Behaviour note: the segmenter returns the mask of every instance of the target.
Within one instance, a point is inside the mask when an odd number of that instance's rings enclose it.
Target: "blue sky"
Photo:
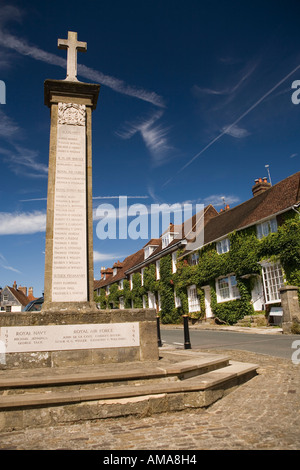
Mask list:
[[[291,0],[250,2],[212,0],[208,1],[138,0],[101,2],[88,0],[84,2],[54,1],[0,1],[0,79],[6,84],[6,101],[0,104],[0,149],[1,171],[0,198],[0,286],[12,285],[15,279],[18,285],[33,286],[36,297],[43,292],[44,274],[45,226],[50,117],[48,108],[44,105],[43,84],[45,79],[64,79],[66,75],[66,52],[57,48],[57,38],[67,38],[67,31],[78,31],[78,40],[87,42],[87,52],[78,54],[78,79],[85,82],[100,83],[101,87],[97,109],[93,112],[93,202],[95,210],[99,204],[109,203],[118,208],[118,195],[128,195],[128,204],[141,203],[148,207],[155,203],[213,203],[218,210],[222,207],[224,197],[231,207],[252,197],[251,188],[256,178],[267,176],[265,165],[269,164],[273,184],[298,171],[300,154],[300,107],[291,102],[293,80],[300,80],[300,2]],[[94,223],[95,278],[99,278],[100,266],[109,266],[141,248],[147,240],[99,240],[96,233],[97,219]]]

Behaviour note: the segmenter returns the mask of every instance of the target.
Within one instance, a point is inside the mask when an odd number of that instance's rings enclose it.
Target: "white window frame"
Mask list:
[[[150,256],[154,251],[157,247],[157,245],[149,245],[144,248],[144,259],[146,259],[150,257]]]
[[[161,311],[161,299],[160,292],[158,292],[158,311]]]
[[[156,303],[155,294],[150,291],[148,291],[148,302],[149,308],[156,309]]]
[[[156,263],[156,280],[160,280],[160,260],[157,260]]]
[[[176,251],[172,253],[172,273],[176,273],[177,269],[177,251]]]
[[[121,279],[119,282],[118,288],[119,290],[123,290],[124,288],[124,279]]]
[[[277,221],[276,217],[275,217],[263,222],[256,225],[257,234],[257,238],[260,239],[264,238],[264,237],[269,235],[271,233],[276,233],[278,229]]]
[[[228,252],[230,249],[230,242],[229,238],[225,238],[221,240],[220,240],[216,243],[216,247],[218,254],[222,254]]]
[[[188,298],[188,302],[189,312],[195,312],[200,311],[200,302],[199,298],[197,294],[197,289],[196,285],[192,285],[187,288]]]
[[[174,298],[175,308],[181,307],[182,303],[181,305],[181,300],[179,296],[177,296],[175,290],[174,292]]]
[[[110,291],[110,287],[108,284],[106,287],[106,295],[109,295]]]
[[[169,245],[170,241],[170,232],[166,233],[168,234],[163,235],[162,240],[162,249],[166,248]]]
[[[195,266],[193,265],[198,265],[199,261],[199,253],[197,252],[195,252],[190,255],[190,265]]]
[[[124,298],[122,295],[119,299],[119,307],[120,309],[124,309],[125,307]]]
[[[116,276],[117,274],[117,268],[113,268],[113,276]]]
[[[145,285],[144,284],[144,274],[145,268],[142,268],[141,271],[141,286]]]
[[[220,277],[216,279],[216,286],[217,302],[220,303],[228,301],[235,300],[240,298],[240,294],[238,289],[237,284],[236,276],[233,274],[228,274],[230,275]],[[223,283],[223,287],[222,285],[221,283]],[[226,286],[227,283],[227,288]]]
[[[130,274],[130,290],[134,289],[133,288],[133,274]]]
[[[284,274],[280,262],[261,262],[262,270],[262,275],[264,291],[266,303],[267,304],[277,303],[281,301],[279,289],[284,286]]]

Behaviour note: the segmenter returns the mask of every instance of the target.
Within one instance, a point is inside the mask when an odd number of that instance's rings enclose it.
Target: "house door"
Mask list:
[[[210,318],[214,316],[213,315],[211,308],[211,299],[210,290],[210,286],[205,286],[201,288],[204,290],[205,300],[205,306],[206,318]]]

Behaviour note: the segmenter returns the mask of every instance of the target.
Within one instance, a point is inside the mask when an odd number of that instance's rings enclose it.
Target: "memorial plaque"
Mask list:
[[[90,324],[66,325],[27,326],[9,327],[0,327],[0,344],[3,343],[5,353],[10,353],[65,350],[96,349],[140,346],[139,327],[139,322],[130,322],[126,323]]]
[[[52,292],[52,302],[64,302],[87,301],[88,297],[87,260],[87,242],[86,238],[87,222],[86,197],[86,138],[85,115],[85,106],[68,103],[58,103],[57,145],[54,206],[53,243]]]

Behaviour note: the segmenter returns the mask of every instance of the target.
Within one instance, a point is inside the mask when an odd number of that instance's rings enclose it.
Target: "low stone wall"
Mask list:
[[[69,350],[65,348],[61,350],[14,352],[5,352],[5,346],[2,350],[0,365],[0,369],[48,367],[70,367],[78,365],[93,365],[116,362],[157,361],[159,357],[156,324],[156,310],[148,309],[106,310],[96,310],[78,313],[70,308],[63,311],[51,311],[6,313],[0,314],[0,331],[8,327],[23,327],[55,325],[67,326],[78,325],[94,325],[138,323],[139,335],[139,342],[137,346],[119,347],[108,347],[76,349]],[[6,345],[1,334],[2,344]]]

